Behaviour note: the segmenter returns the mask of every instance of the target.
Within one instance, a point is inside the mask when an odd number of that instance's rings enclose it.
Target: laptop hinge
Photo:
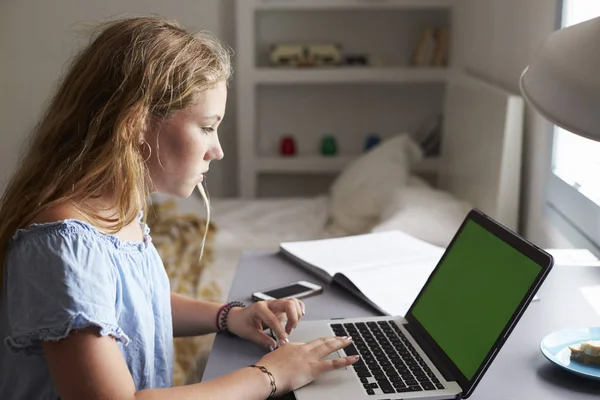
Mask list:
[[[406,323],[404,326],[425,353],[432,361],[443,376],[446,381],[459,381],[453,375],[442,359],[433,352],[428,345],[423,335],[418,332],[418,329],[414,329],[414,324]]]

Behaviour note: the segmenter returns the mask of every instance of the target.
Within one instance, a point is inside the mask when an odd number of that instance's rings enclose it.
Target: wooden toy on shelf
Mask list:
[[[414,49],[411,62],[413,66],[420,67],[444,67],[448,65],[449,51],[449,30],[446,28],[434,28],[427,26],[423,27],[419,38]]]
[[[342,49],[340,44],[329,44],[275,44],[271,46],[271,52],[269,58],[271,66],[278,67],[288,66],[291,67],[313,67],[336,66],[342,64]]]

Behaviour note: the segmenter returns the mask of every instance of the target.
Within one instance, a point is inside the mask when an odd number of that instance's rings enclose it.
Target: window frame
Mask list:
[[[580,192],[577,188],[569,184],[554,173],[554,157],[559,129],[556,125],[550,124],[550,156],[546,184],[546,214],[550,220],[574,246],[588,248],[598,256],[600,253],[600,206]],[[557,29],[562,28],[567,2],[572,0],[557,0]],[[598,179],[600,185],[600,170],[599,169]]]

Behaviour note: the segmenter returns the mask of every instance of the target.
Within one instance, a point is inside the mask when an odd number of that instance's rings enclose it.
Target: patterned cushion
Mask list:
[[[216,228],[213,223],[209,224],[207,238],[203,257],[200,261],[202,241],[206,227],[206,219],[195,214],[179,213],[173,200],[160,203],[154,203],[148,212],[147,223],[150,228],[153,242],[161,256],[171,283],[171,290],[186,296],[209,301],[221,301],[223,294],[223,290],[217,282],[202,282],[203,271],[213,262],[213,245]],[[214,339],[214,335],[174,339],[175,356],[174,361],[174,373],[173,382],[174,386],[200,381],[204,366]]]

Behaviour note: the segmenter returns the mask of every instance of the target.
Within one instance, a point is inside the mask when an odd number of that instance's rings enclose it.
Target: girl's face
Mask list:
[[[173,114],[172,118],[162,121],[155,127],[147,132],[144,139],[151,147],[151,154],[146,163],[148,167],[154,192],[162,193],[180,197],[188,197],[193,191],[197,184],[201,182],[209,169],[209,162],[222,159],[224,154],[218,139],[217,129],[225,114],[227,91],[225,82],[220,82],[214,87],[202,93],[197,103],[188,109],[178,111]],[[148,156],[148,146],[144,144],[141,149],[144,158]]]

